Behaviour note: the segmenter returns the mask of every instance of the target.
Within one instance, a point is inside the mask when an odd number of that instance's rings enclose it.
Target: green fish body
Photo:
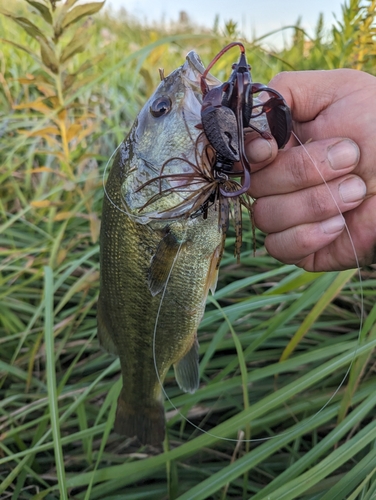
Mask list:
[[[173,364],[177,381],[183,391],[194,392],[199,385],[197,329],[202,318],[209,288],[214,292],[222,249],[222,230],[218,222],[218,206],[214,204],[208,208],[205,218],[199,211],[194,217],[183,217],[189,206],[189,190],[199,190],[199,183],[191,187],[184,177],[172,176],[183,173],[192,174],[197,161],[198,136],[204,134],[195,126],[200,123],[201,93],[199,83],[203,68],[196,54],[190,52],[184,65],[165,78],[141,111],[128,136],[119,148],[107,181],[103,209],[100,242],[100,293],[98,305],[98,333],[100,342],[103,347],[120,358],[123,385],[118,401],[115,425],[116,432],[129,437],[137,436],[141,443],[158,445],[164,440],[165,424],[162,384],[169,368]],[[161,175],[165,177],[156,182],[150,181]]]

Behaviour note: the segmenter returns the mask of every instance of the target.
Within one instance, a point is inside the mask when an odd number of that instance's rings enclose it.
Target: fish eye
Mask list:
[[[160,117],[167,114],[171,110],[171,106],[172,104],[170,98],[167,96],[162,96],[158,98],[151,104],[150,109],[151,114],[155,117]]]

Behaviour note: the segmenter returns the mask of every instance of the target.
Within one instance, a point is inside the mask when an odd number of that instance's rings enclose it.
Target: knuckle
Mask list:
[[[293,232],[293,236],[294,240],[295,248],[299,248],[299,253],[303,256],[305,256],[311,252],[311,242],[310,233],[305,226],[297,226]]]
[[[308,176],[309,169],[305,168],[306,154],[304,150],[300,147],[296,147],[288,166],[292,182],[294,188],[299,189],[308,185],[309,183],[309,174]]]
[[[314,216],[315,220],[321,220],[327,216],[330,206],[329,201],[327,197],[323,196],[319,186],[310,188],[308,193],[307,202],[308,209],[313,216]]]
[[[276,259],[286,262],[286,260],[284,254],[281,255],[281,251],[275,243],[274,239],[271,237],[275,235],[267,235],[264,244],[266,249],[269,255]]]
[[[285,71],[283,71],[274,76],[270,82],[270,86],[273,87],[273,85],[276,86],[283,86],[288,78],[289,78],[289,72]]]
[[[289,106],[291,107],[293,100],[293,96],[291,92],[291,87],[295,86],[291,78],[291,72],[284,71],[280,73],[273,77],[268,86],[273,89],[281,93],[284,98]]]
[[[303,256],[305,256],[310,253],[310,243],[306,233],[300,225],[278,233],[270,233],[265,239],[265,245],[266,249],[271,256],[289,264],[293,264],[301,260]]]
[[[258,199],[253,205],[253,215],[256,226],[262,231],[267,233],[268,231],[269,233],[268,222],[269,218],[267,214],[268,212],[267,208],[267,204],[263,203],[263,199]]]

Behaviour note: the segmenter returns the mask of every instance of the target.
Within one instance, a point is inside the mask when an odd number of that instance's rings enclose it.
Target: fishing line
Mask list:
[[[359,328],[356,348],[353,357],[345,374],[342,380],[332,395],[319,411],[311,417],[311,419],[315,418],[318,414],[324,410],[337,394],[345,382],[346,379],[349,374],[359,348],[361,332],[363,327],[364,313],[364,300],[362,280],[360,265],[354,242],[350,232],[349,228],[337,202],[333,194],[320,170],[317,166],[314,160],[305,146],[293,131],[292,134],[304,150],[311,162],[314,166],[326,187],[336,207],[344,222],[344,226],[348,236],[355,259],[358,278],[360,286],[360,311]]]
[[[108,167],[112,159],[122,145],[122,141],[116,148],[111,155],[107,162],[103,173],[102,180],[102,184],[105,195],[109,202],[119,211],[124,214],[128,216],[132,219],[137,221],[138,220],[145,220],[145,216],[138,216],[127,211],[121,208],[112,200],[107,191],[105,183],[105,179],[107,172]]]
[[[174,410],[187,422],[194,428],[217,439],[226,441],[237,442],[260,442],[269,440],[287,434],[294,431],[288,431],[270,437],[250,439],[228,438],[216,435],[199,427],[190,420],[174,405],[163,386],[158,370],[156,358],[156,338],[157,330],[161,309],[171,275],[174,267],[180,255],[181,247],[187,232],[188,228],[186,227],[181,243],[171,265],[161,297],[157,312],[153,336],[153,356],[154,366],[157,378],[166,399]],[[327,188],[339,214],[343,217],[345,229],[349,238],[350,244],[354,255],[357,268],[358,279],[360,284],[360,320],[358,338],[358,343],[349,366],[342,380],[337,388],[325,404],[309,420],[313,419],[327,407],[342,387],[350,371],[355,359],[360,343],[360,336],[363,325],[364,311],[364,302],[362,282],[359,260],[356,251],[355,245],[348,226],[337,202],[326,181],[306,147],[299,139],[293,131],[294,136],[302,147]],[[144,216],[138,216],[127,211],[117,205],[110,197],[106,189],[105,180],[109,164],[119,149],[122,143],[120,143],[113,152],[106,164],[102,178],[102,184],[105,195],[111,204],[118,210],[134,220],[144,220]],[[222,314],[225,314],[222,309]]]
[[[263,438],[248,439],[232,438],[228,438],[217,435],[200,427],[194,423],[181,412],[174,404],[168,395],[164,387],[159,375],[156,358],[156,337],[159,318],[163,302],[167,289],[168,284],[174,267],[178,259],[184,239],[189,228],[186,228],[177,252],[171,265],[161,297],[157,312],[153,335],[153,343],[152,343],[154,367],[158,382],[166,399],[174,410],[188,423],[194,428],[201,432],[219,440],[241,443],[254,442],[264,442],[278,437],[287,435],[294,432],[293,430],[280,433],[276,435]],[[359,330],[357,340],[357,345],[348,368],[343,378],[336,389],[326,403],[312,416],[307,420],[310,422],[320,414],[329,404],[340,390],[348,376],[355,359],[360,343],[360,338],[363,325],[364,311],[364,301],[362,280],[359,261],[356,250],[355,245],[348,226],[338,204],[325,179],[316,164],[314,160],[307,149],[294,132],[291,132],[303,148],[311,162],[319,174],[329,193],[337,209],[339,214],[343,217],[345,229],[349,238],[352,250],[354,254],[357,270],[358,279],[360,284],[360,315]],[[218,304],[219,308],[222,312],[226,321],[227,315]]]
[[[127,215],[130,215],[115,204],[115,203],[110,197],[106,189],[105,180],[105,179],[107,172],[108,167],[115,154],[116,154],[120,147],[122,143],[119,143],[119,144],[113,152],[107,162],[103,173],[102,180],[102,184],[105,195],[109,202],[118,210],[123,213]]]

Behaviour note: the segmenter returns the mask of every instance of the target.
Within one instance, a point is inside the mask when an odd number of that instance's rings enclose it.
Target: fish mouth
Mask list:
[[[184,78],[188,80],[190,83],[198,87],[198,90],[201,95],[201,78],[204,72],[205,72],[205,68],[199,56],[196,52],[192,50],[187,54],[185,63],[182,67],[182,71]],[[205,80],[209,88],[216,86],[221,85],[222,82],[209,73],[205,76]]]
[[[201,86],[202,76],[205,72],[205,68],[200,58],[196,52],[192,50],[187,54],[186,59],[181,69],[181,75],[182,81],[186,88],[186,92],[184,100],[184,112],[186,119],[194,121],[195,119],[199,123],[201,122],[200,113],[203,98]],[[222,82],[209,73],[205,78],[206,85],[210,88],[221,85]]]

